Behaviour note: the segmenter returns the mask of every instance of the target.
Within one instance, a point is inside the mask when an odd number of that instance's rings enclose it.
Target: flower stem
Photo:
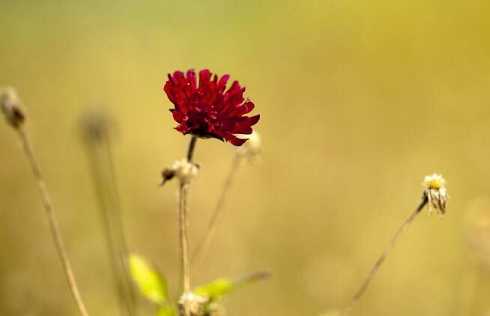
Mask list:
[[[196,264],[200,258],[203,258],[207,250],[214,235],[217,225],[217,223],[221,215],[222,215],[226,197],[232,185],[234,177],[239,168],[241,162],[242,156],[238,153],[236,153],[232,161],[232,165],[224,183],[223,188],[219,197],[213,213],[208,223],[206,233],[204,237],[195,249],[192,256],[192,263]]]
[[[188,162],[192,162],[193,157],[195,149],[196,141],[197,143],[197,138],[196,136],[192,136],[188,149],[187,154],[187,158]]]
[[[187,215],[188,209],[187,201],[188,197],[189,187],[189,182],[181,180],[179,188],[179,231],[180,249],[180,253],[182,272],[182,285],[184,293],[189,292],[191,288],[191,264],[189,256],[189,248],[188,225]],[[192,136],[188,149],[187,154],[187,159],[189,163],[192,163],[192,160],[197,139],[197,136]]]
[[[388,245],[372,267],[368,275],[354,295],[348,307],[343,311],[347,311],[351,309],[359,299],[363,296],[372,280],[390,252],[394,247],[401,234],[416,217],[426,205],[428,201],[427,196],[424,194],[423,198],[418,206],[402,224],[395,233],[390,241]]]
[[[41,197],[43,206],[46,212],[57,253],[61,262],[72,294],[78,307],[79,311],[82,316],[89,316],[80,294],[73,270],[65,248],[61,234],[58,220],[56,216],[52,202],[43,176],[41,172],[40,167],[34,155],[31,143],[25,130],[21,127],[16,129],[18,133],[25,154],[31,167],[34,176],[36,180]]]
[[[102,221],[104,233],[107,243],[115,286],[120,309],[123,314],[130,316],[135,315],[135,298],[132,290],[130,277],[127,265],[127,259],[129,255],[126,238],[125,238],[123,221],[121,211],[120,199],[116,180],[110,138],[107,131],[96,134],[90,131],[91,126],[86,126],[86,135],[87,151],[95,187],[96,198]]]
[[[182,278],[182,283],[183,291],[186,292],[190,291],[190,272],[189,247],[188,231],[187,214],[187,204],[188,188],[188,184],[184,183],[181,183],[179,189],[179,228],[180,242],[181,256]]]
[[[241,286],[250,283],[264,280],[269,278],[272,275],[268,272],[264,271],[259,271],[241,277],[233,282],[235,287]]]
[[[116,239],[119,239],[119,258],[122,269],[121,277],[126,289],[125,299],[128,306],[128,311],[131,316],[136,314],[135,308],[136,302],[135,294],[134,294],[128,265],[129,255],[128,243],[126,237],[123,219],[121,212],[121,200],[117,184],[111,144],[109,139],[107,139],[106,147],[109,164],[110,176],[110,182],[112,183],[114,199],[114,208],[116,212],[114,216],[116,235],[117,235]]]

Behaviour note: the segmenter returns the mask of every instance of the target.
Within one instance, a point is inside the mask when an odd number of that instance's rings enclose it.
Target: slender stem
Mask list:
[[[235,287],[241,286],[250,283],[267,279],[272,275],[268,272],[264,271],[259,271],[241,277],[233,282]]]
[[[214,235],[217,225],[219,219],[223,213],[225,202],[226,197],[231,187],[236,173],[239,168],[241,161],[242,157],[240,154],[236,153],[232,161],[232,165],[224,183],[224,184],[213,213],[208,223],[206,233],[204,237],[195,249],[191,260],[193,264],[197,264],[198,260],[201,258],[203,258],[209,247],[211,241]]]
[[[190,291],[191,287],[191,264],[189,256],[189,248],[188,225],[187,214],[188,210],[187,201],[189,189],[189,183],[182,180],[179,187],[179,230],[180,250],[180,254],[182,274],[182,285],[184,293]],[[187,154],[187,159],[189,163],[192,163],[193,156],[197,139],[197,136],[192,136],[188,149]]]
[[[188,149],[187,154],[187,160],[190,162],[192,162],[193,157],[195,149],[196,141],[197,143],[197,138],[196,136],[192,136]]]
[[[112,271],[116,286],[120,309],[130,316],[134,315],[134,296],[132,290],[126,263],[126,259],[128,255],[120,208],[120,201],[117,189],[108,135],[102,135],[101,139],[88,139],[88,154],[91,166],[96,192],[98,207],[100,211],[112,267]]]
[[[359,288],[353,297],[349,306],[344,310],[350,310],[353,306],[363,295],[366,291],[370,283],[385,260],[389,253],[394,247],[398,239],[401,234],[406,228],[416,217],[421,211],[428,201],[425,193],[420,203],[414,211],[402,224],[395,233],[390,241],[388,245],[372,267],[368,275]]]
[[[122,275],[123,283],[125,283],[126,293],[126,298],[128,301],[129,311],[132,316],[135,312],[136,299],[134,293],[128,265],[129,251],[124,226],[123,218],[121,212],[121,199],[117,185],[116,176],[110,139],[106,139],[106,147],[109,164],[110,180],[112,182],[115,210],[114,218],[117,238],[119,238],[119,257],[122,270]]]
[[[179,190],[179,228],[180,242],[181,256],[182,278],[182,283],[183,291],[186,292],[190,291],[191,287],[190,283],[191,283],[190,269],[189,250],[188,227],[187,218],[187,206],[188,184],[181,183]]]
[[[55,246],[60,259],[72,294],[78,307],[79,311],[82,316],[89,316],[80,294],[73,270],[65,248],[61,234],[59,225],[49,193],[47,189],[46,183],[42,174],[38,163],[34,155],[31,143],[28,136],[23,128],[21,127],[16,129],[22,144],[24,152],[30,164],[34,176],[37,182],[38,188],[41,195],[43,206],[46,212]]]

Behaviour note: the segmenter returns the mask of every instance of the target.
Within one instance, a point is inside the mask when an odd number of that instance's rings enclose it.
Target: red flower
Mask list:
[[[195,70],[190,70],[185,74],[179,70],[169,74],[164,89],[170,101],[174,104],[175,108],[170,110],[175,121],[180,124],[175,128],[184,134],[191,134],[201,137],[210,137],[225,140],[237,146],[242,145],[246,140],[234,136],[238,134],[251,134],[253,125],[259,121],[260,115],[250,116],[244,116],[253,110],[254,106],[253,102],[243,97],[245,88],[240,86],[239,82],[235,80],[227,90],[226,86],[230,76],[226,74],[221,77],[212,74],[208,69],[199,71],[199,84],[197,82]]]

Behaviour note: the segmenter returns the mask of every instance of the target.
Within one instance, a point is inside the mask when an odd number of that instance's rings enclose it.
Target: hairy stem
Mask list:
[[[195,249],[192,256],[192,263],[196,265],[200,258],[203,258],[208,249],[215,232],[217,225],[218,221],[223,213],[226,197],[233,183],[234,178],[239,168],[242,157],[239,153],[236,153],[233,159],[231,167],[229,172],[227,176],[213,213],[208,223],[207,229],[205,235],[201,241]]]
[[[179,205],[178,209],[179,215],[179,232],[180,250],[180,254],[182,273],[182,285],[184,293],[191,291],[191,264],[189,256],[189,248],[188,225],[187,215],[188,209],[187,203],[189,188],[189,183],[181,180],[179,188]],[[197,136],[192,136],[187,153],[187,161],[192,164],[192,160],[197,139]]]
[[[31,143],[28,136],[22,127],[17,129],[19,137],[21,141],[24,152],[32,169],[32,172],[36,180],[41,197],[43,206],[46,212],[57,253],[62,264],[71,292],[80,312],[81,316],[87,316],[89,315],[80,294],[74,273],[63,242],[58,221],[54,209],[46,184],[39,165],[34,155]]]
[[[350,304],[344,311],[350,310],[355,304],[365,293],[369,285],[384,262],[390,252],[394,247],[401,234],[416,217],[426,205],[428,201],[426,195],[424,194],[423,198],[418,206],[402,224],[395,233],[391,239],[390,242],[383,252],[379,257],[371,269],[369,273],[353,297]]]
[[[180,256],[181,260],[182,274],[182,283],[183,291],[186,292],[190,291],[190,285],[191,279],[190,273],[189,246],[188,232],[187,213],[187,206],[188,184],[181,183],[179,189],[179,226],[180,246],[181,254]]]

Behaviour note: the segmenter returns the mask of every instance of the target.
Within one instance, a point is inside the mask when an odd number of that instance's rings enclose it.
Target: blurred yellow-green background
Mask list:
[[[262,118],[257,127],[264,141],[261,159],[240,168],[215,239],[204,262],[193,270],[196,284],[221,276],[237,276],[263,269],[273,272],[271,280],[237,291],[224,302],[230,315],[315,315],[346,304],[395,230],[420,200],[422,176],[438,171],[447,178],[450,201],[447,217],[420,215],[402,238],[351,315],[487,315],[490,311],[490,180],[490,4],[489,0],[449,1],[328,0],[302,1],[19,1],[3,0],[0,5],[0,85],[15,85],[28,110],[28,128],[53,197],[84,299],[92,315],[118,315],[109,262],[87,156],[80,139],[79,120],[83,112],[100,107],[111,115],[116,129],[112,148],[129,248],[154,262],[170,281],[173,296],[177,295],[179,276],[177,242],[176,183],[159,188],[160,170],[183,155],[189,138],[174,131],[169,102],[160,89],[168,71],[208,68],[217,73],[229,73],[245,85]],[[0,315],[77,315],[58,261],[32,176],[14,133],[4,124],[0,124]],[[191,243],[201,239],[234,154],[232,146],[211,139],[197,143],[196,160],[201,166],[200,175],[191,188]],[[140,315],[152,315],[152,309],[140,298]]]

